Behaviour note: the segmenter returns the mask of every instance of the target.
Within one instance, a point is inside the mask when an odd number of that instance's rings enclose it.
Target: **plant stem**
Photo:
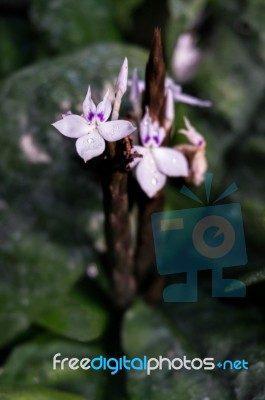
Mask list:
[[[107,160],[102,181],[103,186],[105,221],[105,230],[107,246],[107,251],[108,267],[110,271],[111,279],[113,286],[113,302],[117,307],[126,309],[131,303],[133,299],[135,291],[135,283],[133,275],[133,255],[132,240],[130,226],[128,196],[127,191],[128,173],[118,170],[113,170],[113,165],[109,165]]]
[[[139,210],[138,219],[137,248],[136,249],[135,264],[136,275],[139,287],[143,290],[152,282],[157,275],[155,265],[155,257],[152,233],[151,220],[152,213],[162,211],[164,203],[164,192],[162,189],[154,198],[150,199],[142,192],[139,192],[137,201]],[[145,111],[145,107],[148,106],[150,115],[153,121],[158,121],[161,126],[164,121],[165,89],[164,90],[165,78],[165,66],[163,58],[161,35],[160,30],[156,29],[154,33],[153,41],[149,58],[146,69],[146,74],[145,81],[146,87],[143,105],[143,111]]]

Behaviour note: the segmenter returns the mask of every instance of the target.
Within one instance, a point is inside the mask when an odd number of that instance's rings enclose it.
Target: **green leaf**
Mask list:
[[[54,370],[53,367],[53,358],[55,354],[60,353],[60,358],[79,358],[77,359],[98,357],[102,353],[102,349],[98,346],[78,343],[71,341],[55,339],[49,335],[45,335],[37,338],[26,344],[20,345],[14,349],[4,365],[0,379],[0,385],[18,386],[25,385],[29,387],[34,387],[38,386],[59,389],[84,396],[88,398],[96,398],[102,384],[103,375],[101,371],[85,370],[80,369],[76,370],[70,369],[67,363],[63,370],[58,367]]]
[[[260,361],[251,366],[248,371],[241,371],[238,376],[236,382],[236,387],[235,391],[236,391],[238,400],[246,400],[250,399],[257,400],[264,398],[265,390],[264,380],[265,368],[265,363]]]
[[[256,267],[257,268],[255,268],[251,266],[249,269],[249,272],[244,274],[240,276],[240,280],[244,282],[247,286],[256,285],[254,284],[260,283],[265,281],[265,268],[261,269]]]
[[[8,243],[2,246],[0,269],[1,274],[0,291],[1,307],[0,318],[2,325],[7,327],[0,332],[0,345],[16,336],[16,334],[26,329],[35,318],[44,310],[53,306],[56,301],[64,296],[83,270],[80,257],[77,254],[74,259],[69,258],[66,250],[60,246],[48,242],[46,237],[36,232],[34,236],[29,234],[22,237],[11,237]]]
[[[238,307],[234,305],[224,304],[217,300],[200,293],[198,303],[179,303],[165,304],[158,309],[151,308],[139,302],[127,313],[124,326],[124,341],[126,353],[132,358],[145,356],[154,357],[181,358],[185,356],[189,359],[211,357],[216,364],[225,360],[246,360],[249,364],[249,370],[233,371],[224,371],[218,368],[212,371],[199,370],[195,371],[183,369],[176,371],[169,370],[165,367],[161,370],[153,370],[148,377],[145,372],[130,371],[128,383],[129,391],[133,399],[149,398],[156,399],[170,399],[180,398],[186,400],[200,400],[205,398],[216,399],[242,400],[262,398],[265,389],[264,380],[264,328],[262,324],[262,313],[253,306]]]
[[[261,36],[262,40],[262,36],[264,27],[263,21],[264,23],[265,7],[264,2],[261,0],[251,0],[253,1],[248,1],[246,5],[246,8],[243,14],[244,20],[245,21],[250,24],[250,28],[251,28],[255,29]]]
[[[265,84],[262,82],[263,66],[260,62],[256,62],[256,58],[252,56],[253,48],[247,46],[240,36],[236,34],[229,22],[223,23],[219,22],[216,26],[211,39],[213,45],[207,50],[211,53],[211,57],[206,57],[197,80],[200,88],[206,96],[212,100],[214,105],[214,109],[220,113],[222,117],[229,121],[234,131],[238,133],[242,133],[251,121],[254,112],[256,107],[262,99]],[[216,48],[216,42],[222,47]],[[204,80],[207,75],[207,82]],[[249,100],[251,95],[251,102]]]
[[[0,34],[1,38],[0,47],[0,56],[2,61],[0,68],[0,78],[1,78],[16,69],[20,67],[25,63],[27,58],[30,54],[27,54],[29,49],[27,43],[29,33],[28,24],[21,21],[21,20],[12,18],[1,18],[0,23]]]
[[[82,342],[86,342],[97,338],[102,332],[105,326],[106,316],[104,310],[97,305],[92,303],[84,296],[77,295],[76,293],[70,293],[68,297],[66,297],[61,301],[55,302],[52,309],[45,312],[37,318],[37,322],[44,327],[63,336]]]
[[[133,13],[138,7],[142,5],[143,1],[144,0],[126,0],[126,2],[122,0],[112,0],[112,5],[114,12],[113,14],[119,26],[123,31],[127,32],[131,30],[133,22]]]
[[[174,328],[172,322],[166,319],[162,310],[153,309],[139,302],[127,313],[124,326],[124,342],[126,354],[129,354],[130,358],[147,356],[151,358],[159,358],[159,356],[170,358],[183,357],[185,354],[190,360],[198,355],[195,344],[191,341],[187,340],[187,336],[179,330]],[[213,400],[221,400],[231,399],[229,392],[214,375],[202,370],[198,371],[192,371],[183,369],[176,371],[165,369],[152,371],[148,377],[145,372],[134,371],[129,373],[128,387],[132,399],[151,398],[155,400],[162,399],[166,399],[173,400],[177,398],[184,400],[200,400],[205,398],[209,398]]]
[[[47,48],[57,52],[64,53],[74,50],[83,46],[97,42],[110,42],[119,39],[119,32],[116,26],[112,8],[110,2],[106,0],[99,2],[95,0],[76,0],[74,6],[72,0],[52,0],[48,2],[44,0],[34,0],[31,15],[32,21],[36,28],[42,35],[44,44]]]

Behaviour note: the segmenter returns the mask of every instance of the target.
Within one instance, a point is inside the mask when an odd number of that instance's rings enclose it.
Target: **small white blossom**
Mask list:
[[[188,32],[183,34],[179,37],[174,50],[172,61],[172,67],[177,79],[181,82],[187,81],[192,78],[195,74],[201,61],[202,57],[202,53],[200,49],[195,45],[195,38],[193,34]]]
[[[206,100],[202,100],[184,93],[182,92],[182,88],[180,85],[176,84],[172,78],[168,77],[166,77],[165,82],[165,95],[167,95],[168,91],[172,91],[174,101],[181,103],[183,103],[194,106],[205,107],[209,107],[213,104],[210,101]],[[128,85],[131,86],[131,95],[135,93],[142,93],[145,89],[145,83],[143,80],[139,80],[133,76],[131,80],[128,80]],[[135,95],[132,97],[135,98]],[[137,86],[138,84],[138,88],[137,90]]]
[[[136,166],[136,178],[140,186],[147,196],[151,198],[155,196],[158,191],[165,185],[167,176],[174,177],[182,176],[187,177],[189,173],[187,160],[182,153],[176,150],[165,147],[160,147],[165,137],[166,133],[164,128],[159,126],[158,121],[152,122],[150,117],[148,108],[140,124],[140,136],[143,146],[134,146],[132,152],[136,151],[138,153],[143,156],[141,158],[137,158],[131,163],[131,167]]]
[[[190,162],[190,169],[189,176],[185,179],[189,182],[191,182],[198,186],[204,181],[204,175],[207,170],[208,166],[206,157],[205,153],[206,147],[206,142],[203,136],[194,128],[186,117],[184,117],[185,129],[179,130],[179,133],[184,134],[190,142],[192,144],[182,144],[175,147],[178,150],[184,153],[188,158]]]
[[[172,78],[167,77],[165,80],[165,86],[166,90],[171,90],[173,94],[173,97],[176,102],[184,103],[189,105],[203,107],[209,107],[213,104],[210,101],[206,100],[202,100],[184,93],[182,92],[182,88],[181,86],[176,84]]]
[[[111,121],[106,122],[110,116],[112,107],[108,95],[109,95],[108,90],[101,102],[96,106],[91,97],[91,92],[89,86],[86,97],[83,103],[83,115],[67,114],[60,120],[52,124],[59,132],[68,137],[77,139],[76,144],[77,153],[83,158],[85,162],[103,153],[105,149],[105,141],[113,142],[121,139],[132,133],[136,128],[128,121],[123,120]]]

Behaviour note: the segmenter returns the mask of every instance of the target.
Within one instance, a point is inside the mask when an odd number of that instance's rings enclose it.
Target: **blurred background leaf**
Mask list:
[[[41,41],[45,49],[58,53],[66,53],[91,43],[117,41],[120,37],[119,31],[115,23],[113,8],[111,2],[107,0],[100,1],[94,0],[79,0],[75,1],[74,8],[72,0],[52,0],[48,1],[42,0],[33,0],[32,4],[31,15],[32,21],[36,31],[40,33]],[[42,45],[39,51],[43,52]]]
[[[52,400],[50,399],[58,400],[84,400],[84,398],[66,393],[58,392],[54,391],[50,391],[46,389],[13,389],[2,387],[0,387],[0,399],[3,400]]]
[[[170,0],[90,1],[80,0],[1,0],[0,5],[0,144],[1,148],[0,167],[0,339],[1,353],[0,400],[33,399],[78,399],[72,392],[89,399],[117,399],[117,387],[127,385],[128,399],[235,400],[265,399],[264,365],[265,361],[264,331],[265,205],[264,163],[265,149],[264,123],[265,89],[264,69],[265,58],[264,3],[260,0],[236,0],[230,3],[219,0]],[[161,26],[168,71],[172,75],[172,54],[179,35],[188,30],[196,31],[197,43],[203,56],[195,77],[183,86],[184,92],[213,101],[213,108],[204,110],[177,104],[172,144],[179,142],[178,129],[184,126],[182,118],[185,114],[206,138],[209,169],[214,174],[213,196],[217,195],[235,180],[240,190],[226,201],[242,203],[249,266],[225,273],[240,277],[248,286],[247,298],[241,301],[211,299],[211,276],[207,273],[200,275],[200,298],[197,304],[181,304],[150,307],[140,300],[128,311],[123,326],[123,340],[125,352],[130,357],[181,356],[249,359],[250,370],[224,375],[222,371],[190,373],[162,370],[147,377],[139,371],[115,378],[96,372],[65,370],[52,370],[52,356],[58,352],[67,357],[95,357],[105,354],[107,340],[114,345],[117,338],[106,337],[110,318],[109,299],[111,288],[105,283],[103,218],[99,163],[95,159],[86,166],[76,154],[74,141],[60,136],[51,125],[65,110],[79,113],[89,82],[96,103],[113,83],[124,57],[128,56],[130,69],[137,67],[142,78],[148,53],[142,48],[149,48],[154,26]],[[167,191],[167,209],[195,207],[194,203],[177,193],[179,182],[171,181]],[[204,199],[204,188],[190,188]],[[129,110],[127,95],[123,111]]]

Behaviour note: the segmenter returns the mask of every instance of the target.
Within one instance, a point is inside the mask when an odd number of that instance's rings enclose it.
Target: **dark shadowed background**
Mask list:
[[[265,4],[263,0],[166,0],[0,0],[0,329],[1,363],[0,386],[0,400],[46,400],[103,399],[260,400],[265,399],[265,345],[264,304],[265,282],[265,130]],[[149,377],[138,371],[113,377],[107,373],[65,369],[52,371],[52,356],[60,352],[66,357],[91,357],[104,354],[106,345],[119,339],[106,336],[106,329],[110,316],[106,293],[111,291],[103,270],[104,252],[102,198],[96,159],[85,165],[75,152],[73,141],[64,138],[50,126],[64,111],[78,112],[89,83],[99,98],[105,87],[113,83],[124,57],[128,56],[130,73],[137,66],[142,79],[153,32],[156,26],[161,27],[168,73],[172,76],[171,59],[178,36],[190,28],[196,31],[203,58],[194,78],[183,85],[186,92],[213,101],[212,109],[204,110],[183,105],[176,105],[176,120],[172,142],[177,142],[177,130],[183,125],[181,116],[186,115],[206,138],[209,170],[214,173],[213,198],[234,181],[240,190],[224,202],[240,202],[242,206],[249,262],[247,266],[225,271],[225,276],[240,277],[247,285],[247,297],[240,300],[211,298],[210,273],[199,274],[200,295],[198,303],[154,306],[139,297],[127,313],[123,326],[122,340],[125,353],[130,357],[161,356],[214,357],[219,360],[232,359],[245,359],[249,361],[250,371],[158,371]],[[168,186],[166,208],[172,210],[197,206],[179,194],[177,185],[173,180]],[[200,196],[204,196],[204,188],[190,187]],[[158,290],[154,298],[161,298],[162,292]]]

